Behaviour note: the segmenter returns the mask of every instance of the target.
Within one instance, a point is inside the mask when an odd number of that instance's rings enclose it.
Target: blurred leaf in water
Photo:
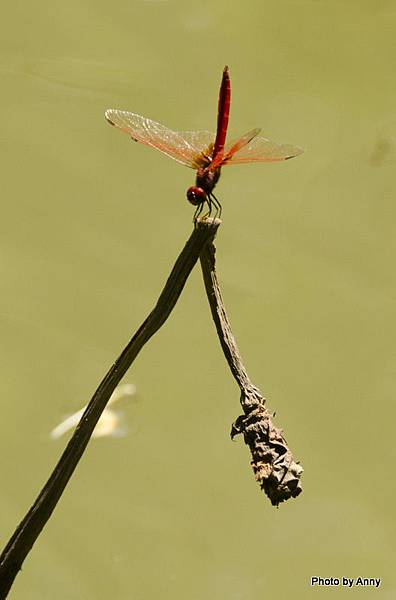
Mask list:
[[[126,384],[118,385],[110,398],[107,406],[103,412],[92,434],[92,438],[96,438],[109,436],[114,437],[121,437],[127,434],[127,427],[125,423],[123,414],[118,410],[114,410],[113,405],[120,400],[126,398],[130,398],[136,394],[136,388],[134,384]],[[83,408],[67,417],[51,431],[50,436],[53,440],[58,439],[63,435],[77,426],[87,406],[84,406]]]

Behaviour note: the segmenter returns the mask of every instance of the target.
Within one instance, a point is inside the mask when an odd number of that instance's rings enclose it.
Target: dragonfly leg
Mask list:
[[[222,210],[222,206],[220,202],[212,192],[211,196],[213,204],[215,207],[215,218],[221,218]]]
[[[207,200],[208,208],[209,208],[208,212],[206,216],[209,217],[211,216],[213,205],[212,201],[211,194],[208,194],[207,196]]]
[[[205,202],[202,203],[201,208],[202,206],[201,210],[202,210],[205,203],[206,203],[208,209],[203,216],[204,219],[210,217],[212,212],[213,204],[211,196],[213,196],[211,194],[207,194],[206,197]]]
[[[194,213],[193,220],[194,223],[198,218],[202,212],[204,203],[200,203],[197,207]]]

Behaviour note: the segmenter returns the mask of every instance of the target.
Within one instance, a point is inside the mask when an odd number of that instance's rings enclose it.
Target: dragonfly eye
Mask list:
[[[190,203],[195,206],[197,206],[205,202],[207,197],[206,194],[202,188],[195,186],[191,186],[187,191],[187,198]]]

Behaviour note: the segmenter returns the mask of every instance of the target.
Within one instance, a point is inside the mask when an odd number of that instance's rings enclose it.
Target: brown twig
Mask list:
[[[273,416],[265,407],[265,399],[258,388],[250,381],[236,344],[225,309],[215,268],[215,248],[213,242],[204,247],[200,256],[201,265],[206,291],[212,314],[223,351],[231,371],[241,391],[240,401],[244,414],[238,417],[232,427],[231,434],[232,438],[238,434],[243,434],[245,442],[250,448],[252,459],[251,463],[255,477],[273,505],[277,506],[280,502],[299,495],[302,491],[300,480],[303,469],[294,459],[281,430],[275,427],[272,421]]]
[[[212,241],[220,224],[219,220],[206,220],[198,223],[177,260],[155,307],[132,338],[119,357],[111,367],[94,394],[77,427],[53,472],[32,506],[8,542],[0,557],[0,600],[6,598],[15,578],[21,567],[23,562],[52,513],[76,467],[88,443],[92,433],[112,393],[144,345],[166,320],[177,302],[187,279],[205,244]]]

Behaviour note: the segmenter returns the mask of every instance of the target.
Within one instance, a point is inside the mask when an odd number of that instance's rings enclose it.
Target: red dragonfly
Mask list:
[[[178,162],[197,171],[196,184],[187,190],[187,200],[196,207],[194,218],[198,217],[206,203],[209,216],[214,205],[217,214],[221,215],[221,204],[215,196],[213,190],[219,179],[222,166],[253,162],[271,162],[287,160],[304,152],[301,148],[287,144],[278,144],[257,135],[262,131],[258,128],[253,129],[234,141],[226,144],[226,138],[229,118],[231,94],[229,71],[227,65],[223,71],[218,104],[217,130],[216,135],[207,131],[174,131],[161,124],[135,113],[114,109],[106,109],[105,116],[109,123],[131,136],[133,140],[152,147],[169,156]]]

